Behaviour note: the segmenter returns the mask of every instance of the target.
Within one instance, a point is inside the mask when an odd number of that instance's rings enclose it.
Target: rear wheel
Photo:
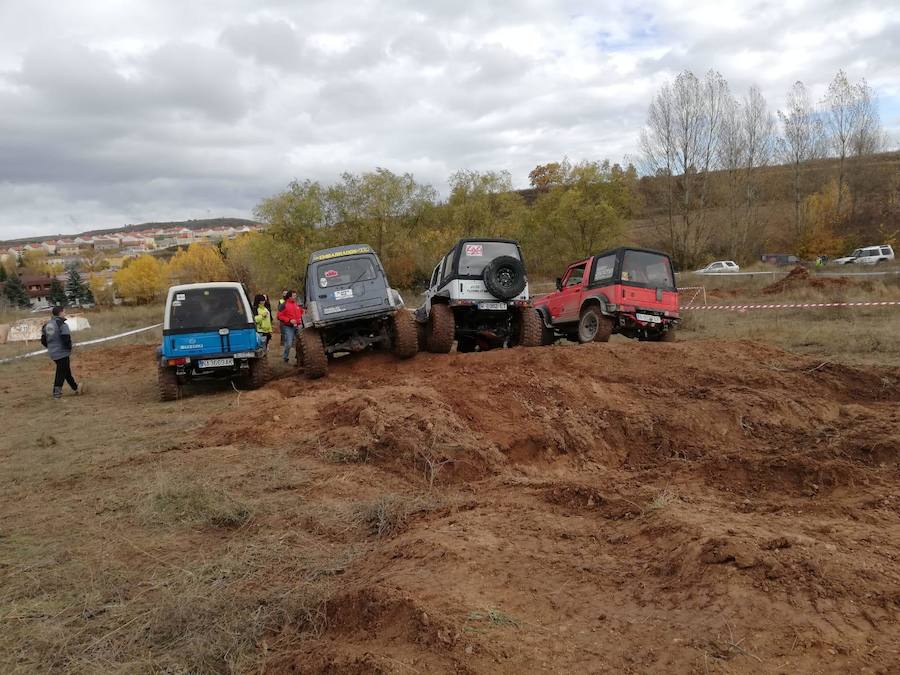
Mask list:
[[[452,309],[448,306],[443,304],[434,304],[431,308],[428,324],[427,339],[427,346],[429,351],[435,353],[449,353],[452,347],[455,333],[455,321]]]
[[[170,401],[178,399],[181,394],[181,388],[175,368],[158,366],[158,384],[160,401]]]
[[[246,379],[247,386],[252,389],[257,389],[264,385],[268,380],[270,375],[269,365],[267,355],[260,358],[249,361],[249,373]]]
[[[577,332],[577,340],[581,343],[585,343],[594,341],[603,342],[608,341],[612,333],[613,323],[609,318],[602,315],[598,306],[594,305],[590,305],[582,310],[579,320]]]
[[[327,358],[322,337],[318,329],[311,327],[301,330],[299,338],[301,345],[302,360],[305,376],[310,379],[319,379],[327,373]]]
[[[537,311],[530,307],[522,307],[517,310],[515,320],[517,323],[517,337],[516,346],[533,347],[541,346],[543,334],[543,323]]]
[[[416,354],[418,350],[418,341],[416,321],[411,313],[405,310],[398,310],[393,316],[391,320],[392,328],[392,352],[398,357],[402,359],[410,358]]]

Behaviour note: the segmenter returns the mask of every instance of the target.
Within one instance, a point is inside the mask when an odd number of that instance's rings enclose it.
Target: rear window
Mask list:
[[[170,329],[214,329],[243,326],[251,322],[247,314],[242,294],[235,288],[197,288],[176,292],[173,298],[170,311]]]
[[[881,249],[881,253],[884,255],[890,255],[891,251],[892,250],[888,247],[882,247]]]
[[[520,260],[519,248],[514,243],[500,242],[466,242],[461,248],[458,269],[461,276],[480,276],[488,263],[495,258],[503,256],[510,256]]]
[[[370,257],[357,258],[338,260],[320,263],[317,268],[318,284],[322,288],[349,284],[376,279],[376,273],[374,265]]]
[[[645,285],[650,287],[659,288],[674,289],[674,281],[670,264],[667,257],[652,253],[637,251],[626,251],[623,258],[621,277],[622,281]]]

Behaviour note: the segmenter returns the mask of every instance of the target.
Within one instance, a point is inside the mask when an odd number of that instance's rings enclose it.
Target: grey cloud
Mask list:
[[[260,64],[274,66],[287,71],[298,71],[304,63],[304,50],[302,40],[290,23],[284,20],[261,20],[256,22],[249,22],[227,27],[221,35],[222,42],[238,54],[252,58]]]
[[[634,151],[649,99],[662,81],[682,69],[719,69],[738,94],[757,82],[775,109],[793,80],[801,77],[812,87],[823,87],[839,66],[896,96],[899,49],[897,17],[862,40],[832,39],[803,65],[783,61],[792,30],[834,30],[862,7],[830,0],[805,6],[768,2],[738,8],[751,20],[741,26],[716,17],[731,6],[699,2],[675,12],[668,3],[650,2],[636,12],[627,0],[614,0],[601,8],[586,0],[550,3],[534,0],[356,3],[229,0],[217,4],[135,1],[129,12],[103,12],[104,22],[79,23],[79,13],[42,4],[35,24],[0,9],[0,87],[0,237],[34,228],[89,227],[154,219],[250,214],[254,205],[295,177],[331,181],[343,170],[365,171],[377,166],[409,171],[445,190],[447,176],[458,168],[508,169],[520,186],[534,164],[560,158],[617,160]],[[760,62],[750,67],[735,56],[745,49],[759,53]],[[346,40],[345,49],[321,48],[322,41]],[[101,0],[82,0],[99,9]]]

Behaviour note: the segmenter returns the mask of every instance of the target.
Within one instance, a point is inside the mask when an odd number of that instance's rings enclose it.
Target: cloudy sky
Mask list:
[[[866,77],[879,94],[883,123],[896,143],[900,133],[900,5],[895,1],[650,1],[451,0],[372,2],[277,0],[0,0],[0,238],[66,232],[131,223],[228,215],[250,217],[255,204],[296,177],[332,181],[342,172],[385,168],[413,174],[444,192],[448,175],[457,169],[506,169],[523,188],[531,167],[560,158],[618,160],[635,153],[648,102],[657,88],[681,69],[720,71],[739,95],[756,82],[776,110],[791,84],[801,78],[818,98],[839,67],[854,80]]]

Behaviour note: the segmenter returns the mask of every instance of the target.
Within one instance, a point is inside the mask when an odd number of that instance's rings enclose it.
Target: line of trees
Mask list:
[[[712,70],[700,79],[687,70],[660,88],[651,102],[641,138],[643,169],[653,180],[646,183],[652,201],[658,206],[655,218],[661,237],[680,265],[695,265],[712,251],[734,258],[746,258],[758,249],[772,224],[782,228],[774,240],[802,255],[837,253],[844,244],[838,233],[853,228],[864,189],[865,159],[885,148],[886,138],[881,126],[874,92],[864,79],[852,84],[842,70],[835,75],[823,100],[814,105],[804,84],[798,80],[787,94],[786,107],[774,116],[757,86],[752,86],[744,97],[735,97],[722,75]],[[790,169],[792,216],[789,223],[760,208],[781,196],[761,180],[770,164],[781,163]],[[815,160],[831,157],[838,161],[832,184],[814,191],[808,181]]]
[[[804,256],[839,253],[856,223],[870,226],[877,215],[861,213],[872,191],[900,191],[900,181],[872,167],[871,156],[886,147],[874,93],[865,80],[852,84],[843,71],[838,72],[823,99],[815,104],[801,81],[788,91],[784,107],[774,113],[756,85],[738,97],[720,74],[712,70],[700,78],[686,70],[660,88],[652,99],[640,138],[641,170],[604,161],[584,161],[574,164],[565,159],[536,166],[529,175],[531,190],[515,190],[509,172],[460,170],[449,177],[449,195],[442,201],[433,186],[383,168],[361,173],[345,173],[335,184],[295,180],[284,190],[261,201],[254,214],[268,229],[214,246],[191,246],[167,263],[147,255],[132,261],[113,276],[118,296],[140,303],[158,298],[169,283],[231,278],[253,289],[277,290],[300,287],[310,251],[344,243],[365,242],[377,247],[392,283],[402,288],[425,285],[434,263],[459,237],[473,235],[516,238],[522,243],[529,271],[536,276],[554,277],[568,262],[623,242],[652,245],[668,251],[682,269],[719,255],[748,262],[767,245]],[[639,232],[635,224],[649,222],[652,227]]]

